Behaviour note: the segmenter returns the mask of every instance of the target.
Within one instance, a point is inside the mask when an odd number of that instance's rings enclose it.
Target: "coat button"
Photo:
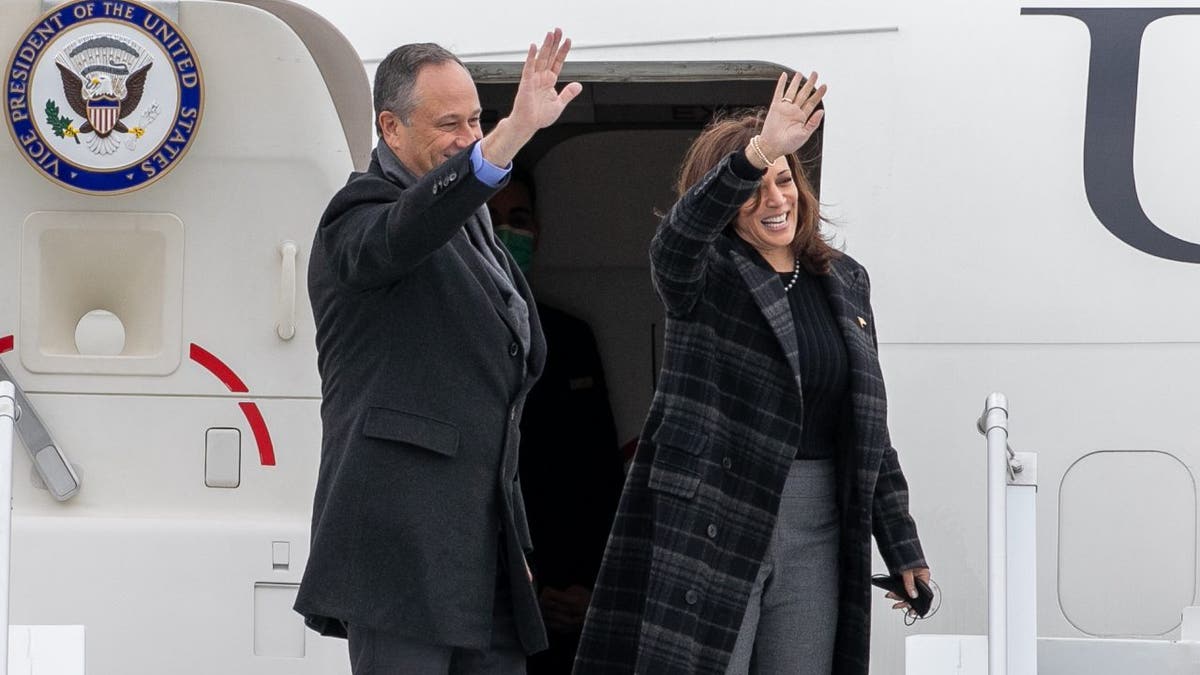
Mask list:
[[[727,470],[731,469],[732,465],[732,461],[730,457],[727,456],[723,458],[721,463],[723,468]]]
[[[707,536],[711,539],[715,539],[718,533],[718,529],[715,524],[709,524],[706,530]]]
[[[510,344],[508,352],[511,357],[516,357],[519,351],[518,343],[514,342]]]
[[[695,589],[689,590],[685,593],[685,602],[689,605],[695,605],[699,600],[699,594]]]

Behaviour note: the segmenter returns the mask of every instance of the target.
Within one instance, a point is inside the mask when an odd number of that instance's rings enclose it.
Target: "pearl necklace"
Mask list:
[[[786,295],[794,286],[797,282],[800,274],[800,268],[801,264],[798,257],[794,259],[794,269],[790,281],[783,288]]]

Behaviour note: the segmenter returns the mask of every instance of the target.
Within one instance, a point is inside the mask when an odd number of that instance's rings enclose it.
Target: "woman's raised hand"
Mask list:
[[[817,73],[813,71],[806,80],[797,72],[789,84],[786,71],[780,75],[761,133],[758,138],[758,147],[769,162],[802,147],[817,129],[825,112],[816,108],[828,89],[824,84],[817,86]]]

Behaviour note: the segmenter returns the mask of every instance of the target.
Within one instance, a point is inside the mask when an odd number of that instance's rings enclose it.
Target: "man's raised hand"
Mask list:
[[[557,120],[568,103],[582,91],[582,85],[577,82],[568,83],[559,93],[556,88],[559,75],[571,46],[570,38],[564,39],[561,29],[557,28],[547,33],[541,46],[530,44],[510,118],[530,134],[551,125]]]
[[[499,122],[496,127],[482,142],[482,153],[489,162],[498,166],[507,166],[521,148],[537,131],[554,123],[568,104],[583,90],[579,82],[568,83],[561,92],[557,91],[557,80],[571,46],[570,39],[563,39],[561,28],[557,28],[547,34],[540,48],[531,43],[522,71],[511,114]]]

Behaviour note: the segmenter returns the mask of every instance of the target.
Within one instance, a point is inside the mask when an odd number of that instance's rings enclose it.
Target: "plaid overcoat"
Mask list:
[[[752,259],[755,252],[721,233],[760,183],[737,177],[727,157],[677,203],[659,227],[651,246],[653,280],[668,315],[661,377],[626,485],[589,610],[575,666],[575,674],[723,674],[727,668],[754,580],[768,548],[786,478],[799,443],[801,394],[795,322],[777,273]],[[868,672],[872,533],[891,571],[926,566],[916,530],[908,509],[907,485],[886,427],[886,404],[865,270],[848,256],[840,256],[822,279],[836,320],[844,337],[850,367],[847,408],[839,434],[838,488],[841,516],[840,593],[834,668],[836,675]]]

